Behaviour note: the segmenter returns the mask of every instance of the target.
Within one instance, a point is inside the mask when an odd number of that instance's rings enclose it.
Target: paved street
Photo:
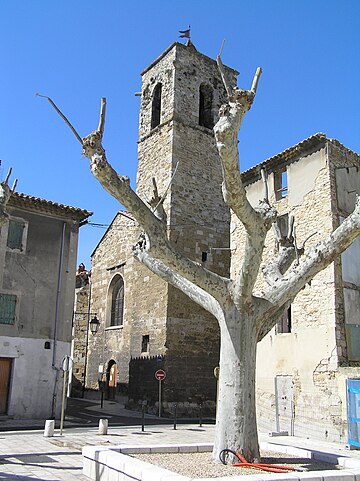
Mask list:
[[[107,435],[99,435],[96,428],[73,428],[65,429],[61,437],[57,429],[54,437],[43,437],[43,431],[34,430],[30,431],[9,431],[0,433],[0,480],[7,480],[28,481],[32,480],[45,481],[61,481],[90,480],[82,474],[82,461],[81,448],[86,445],[99,445],[108,446],[122,444],[132,445],[167,444],[180,444],[192,442],[206,443],[211,442],[214,426],[180,425],[175,431],[172,426],[154,425],[142,432],[140,428],[132,427],[110,427]]]
[[[175,431],[171,419],[165,424],[159,424],[159,421],[164,422],[155,416],[147,416],[145,430],[141,431],[141,422],[140,413],[129,412],[118,403],[106,401],[102,410],[96,401],[82,400],[74,400],[68,407],[67,419],[62,437],[57,427],[54,437],[43,437],[45,421],[19,421],[0,418],[0,480],[33,481],[90,481],[82,472],[82,459],[81,450],[83,446],[96,445],[108,446],[121,445],[183,444],[194,443],[208,444],[213,442],[215,425],[204,423],[201,427],[197,421],[190,424],[178,424]],[[278,444],[337,454],[360,459],[360,451],[347,451],[343,445],[294,437],[270,437],[266,435],[260,435],[260,440]],[[109,429],[107,435],[99,435],[97,427],[99,417],[107,417],[109,421]],[[35,430],[17,430],[37,424],[41,429]],[[134,424],[123,426],[121,420]],[[82,423],[86,427],[73,427]]]
[[[78,399],[68,399],[63,435],[59,434],[59,421],[56,422],[55,437],[43,437],[45,420],[15,420],[5,416],[0,418],[0,480],[9,480],[28,481],[32,480],[47,481],[60,481],[89,480],[86,476],[82,475],[82,461],[81,448],[86,445],[102,445],[170,443],[197,442],[211,442],[213,426],[200,427],[198,423],[189,425],[179,424],[176,430],[173,429],[173,420],[163,419],[153,415],[145,415],[145,430],[141,431],[141,412],[127,411],[122,404],[114,401],[104,401],[102,409],[98,400]],[[108,435],[99,435],[97,427],[101,418],[107,418],[109,422]]]
[[[119,445],[133,445],[140,446],[158,444],[163,444],[212,443],[214,434],[214,425],[203,425],[201,428],[198,424],[178,425],[175,431],[171,425],[153,425],[146,428],[144,432],[135,427],[110,427],[107,435],[99,435],[96,428],[71,428],[65,429],[61,437],[57,429],[54,437],[43,437],[43,430],[0,432],[0,480],[33,481],[90,481],[87,477],[82,474],[82,463],[81,448],[86,445],[100,445],[104,446]],[[339,455],[353,457],[360,459],[360,451],[346,451],[344,445],[315,441],[294,437],[281,437],[271,438],[266,435],[261,435],[259,440],[279,444],[332,453]]]
[[[75,427],[98,426],[100,418],[108,418],[110,425],[125,426],[130,426],[141,425],[141,412],[126,410],[121,402],[109,401],[104,400],[102,408],[99,400],[75,398],[69,398],[67,401],[66,413],[64,427]],[[43,429],[46,420],[16,420],[5,416],[0,418],[0,431],[36,429]],[[154,415],[145,415],[145,421],[146,425],[157,424],[173,424],[173,419],[160,418]],[[55,426],[59,427],[59,421],[57,418]]]

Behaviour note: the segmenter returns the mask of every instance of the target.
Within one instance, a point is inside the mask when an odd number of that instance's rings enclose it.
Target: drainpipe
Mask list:
[[[57,385],[59,373],[59,368],[56,367],[57,336],[58,332],[59,311],[60,299],[61,288],[62,282],[62,273],[64,252],[64,248],[66,227],[66,222],[63,222],[60,247],[59,262],[57,285],[56,301],[55,312],[54,327],[53,344],[52,367],[56,372],[54,387],[52,405],[52,417],[55,418],[56,397],[57,389]]]

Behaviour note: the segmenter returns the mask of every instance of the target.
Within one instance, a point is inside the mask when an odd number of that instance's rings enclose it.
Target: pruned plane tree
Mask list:
[[[153,178],[153,198],[148,202],[140,198],[131,187],[128,177],[118,174],[107,160],[102,143],[105,122],[106,100],[102,98],[99,127],[83,139],[76,133],[70,123],[48,97],[49,100],[72,129],[82,145],[83,153],[90,161],[90,169],[105,190],[121,203],[134,217],[142,227],[143,232],[133,249],[134,256],[154,273],[183,292],[191,299],[215,316],[220,326],[220,358],[218,404],[213,456],[214,461],[218,460],[219,452],[225,448],[241,452],[248,461],[256,461],[260,458],[255,406],[255,377],[257,344],[274,326],[296,296],[317,273],[324,269],[351,244],[360,233],[360,203],[358,198],[354,210],[331,235],[315,244],[307,250],[304,244],[298,248],[294,231],[294,219],[290,217],[287,232],[282,232],[277,225],[277,211],[269,202],[267,184],[267,172],[261,171],[264,189],[263,198],[255,208],[250,204],[241,178],[238,145],[238,136],[242,122],[255,98],[261,69],[257,69],[250,89],[233,88],[228,84],[220,55],[217,62],[227,95],[227,103],[221,107],[214,132],[223,174],[222,184],[224,201],[244,227],[245,239],[240,266],[233,277],[223,277],[188,258],[168,239],[163,201],[166,193],[160,194]],[[277,253],[261,272],[266,235],[273,226],[275,233]],[[267,284],[259,294],[254,288],[260,272]]]

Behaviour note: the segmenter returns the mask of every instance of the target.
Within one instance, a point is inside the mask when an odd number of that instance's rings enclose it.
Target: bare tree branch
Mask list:
[[[17,183],[17,178],[14,182],[13,187],[11,190],[8,184],[12,171],[12,168],[10,168],[4,181],[0,183],[0,227],[5,224],[9,216],[6,210],[8,202],[15,188]]]
[[[167,265],[155,258],[147,251],[139,248],[135,245],[134,252],[134,256],[141,262],[148,267],[150,271],[162,278],[164,280],[180,290],[191,299],[216,317],[222,312],[220,305],[214,298],[214,297],[196,285],[184,278]]]
[[[161,197],[160,194],[159,196],[155,177],[152,179],[153,185],[153,196],[148,203],[151,205],[153,212],[155,212],[159,218],[166,222],[166,214],[164,208],[162,206],[166,198],[167,193],[175,177],[178,168],[179,162],[177,163],[172,176],[164,193]]]
[[[267,263],[262,269],[265,281],[270,285],[274,285],[278,280],[282,278],[285,273],[290,267],[294,261],[294,260],[299,261],[299,256],[305,252],[303,248],[298,248],[296,243],[294,223],[294,215],[289,215],[287,230],[286,236],[282,234],[280,227],[276,221],[273,225],[273,229],[275,238],[277,255],[276,259],[272,262]]]
[[[274,305],[282,305],[289,299],[293,299],[315,275],[327,267],[339,255],[360,235],[360,199],[358,196],[353,213],[345,219],[341,225],[323,241],[321,241],[312,247],[303,258],[298,265],[294,266],[280,279],[273,284],[264,294],[264,298]]]
[[[155,231],[150,227],[140,237],[140,239],[134,248],[135,252],[145,251],[149,253],[152,257],[157,259],[163,263],[169,268],[173,269],[176,273],[193,284],[195,284],[218,300],[223,302],[228,295],[228,286],[230,281],[207,269],[200,264],[191,260],[176,250],[173,247],[162,232]]]
[[[244,306],[248,303],[259,271],[267,231],[271,226],[276,216],[276,210],[270,206],[267,199],[268,195],[265,190],[265,198],[255,210],[248,200],[245,188],[242,182],[239,165],[238,144],[237,137],[242,122],[254,99],[258,80],[261,72],[257,71],[253,81],[253,90],[234,89],[229,103],[221,108],[219,121],[214,128],[215,136],[223,170],[223,192],[224,200],[245,227],[247,237],[244,258],[238,277],[231,285],[232,296],[236,304]],[[262,177],[265,181],[265,173]]]
[[[262,305],[259,310],[260,315],[255,321],[257,325],[257,342],[260,342],[271,330],[279,321],[284,312],[292,303],[293,299],[289,299],[286,303],[279,306],[275,306],[268,303],[262,299],[257,299],[256,301],[258,306]],[[266,317],[264,317],[264,312],[266,312]]]
[[[258,67],[255,73],[252,84],[251,90],[254,94],[255,96],[257,89],[259,80],[262,73],[262,71],[261,67]]]
[[[82,138],[80,136],[67,118],[56,105],[52,100],[50,97],[42,95],[38,93],[35,94],[38,96],[44,98],[46,98],[56,111],[70,128],[80,143],[82,144],[83,142]]]
[[[205,290],[218,299],[226,297],[227,293],[228,280],[206,269],[173,249],[168,240],[164,228],[164,224],[131,188],[129,178],[120,176],[116,172],[107,161],[105,151],[102,146],[102,136],[99,130],[95,130],[83,139],[83,153],[90,161],[90,167],[92,172],[106,191],[119,201],[134,217],[146,232],[149,240],[146,246],[146,250],[151,251],[152,255],[168,266],[175,270],[178,274]]]
[[[98,130],[100,133],[102,138],[104,131],[105,122],[106,108],[106,98],[103,97],[101,100],[100,118],[99,121]]]
[[[153,188],[153,196],[148,202],[156,216],[164,223],[166,222],[166,215],[165,211],[163,207],[164,197],[160,197],[157,186],[155,177],[152,178]]]
[[[4,181],[5,185],[6,183],[7,185],[12,172],[12,168],[10,167],[7,174],[5,179]]]
[[[231,284],[232,297],[235,304],[244,309],[247,303],[249,303],[258,274],[261,263],[265,240],[265,235],[253,236],[250,239],[249,235],[246,235],[245,250],[241,268],[238,276]]]
[[[233,89],[230,85],[227,79],[225,71],[224,66],[221,60],[221,54],[223,46],[223,43],[219,54],[216,59],[216,60],[220,73],[223,83],[229,99],[231,99],[231,98],[233,94]]]

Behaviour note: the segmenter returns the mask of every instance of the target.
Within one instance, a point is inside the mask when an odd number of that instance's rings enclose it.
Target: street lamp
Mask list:
[[[85,347],[84,365],[84,369],[82,375],[83,380],[82,383],[82,398],[84,398],[87,371],[88,357],[89,332],[90,330],[93,335],[97,333],[100,323],[99,319],[98,319],[96,314],[88,311],[82,312],[78,311],[74,313],[74,319],[77,321],[85,321],[87,318],[86,324]]]
[[[90,330],[93,335],[95,335],[97,333],[100,323],[100,322],[95,314],[93,318],[89,321]]]

